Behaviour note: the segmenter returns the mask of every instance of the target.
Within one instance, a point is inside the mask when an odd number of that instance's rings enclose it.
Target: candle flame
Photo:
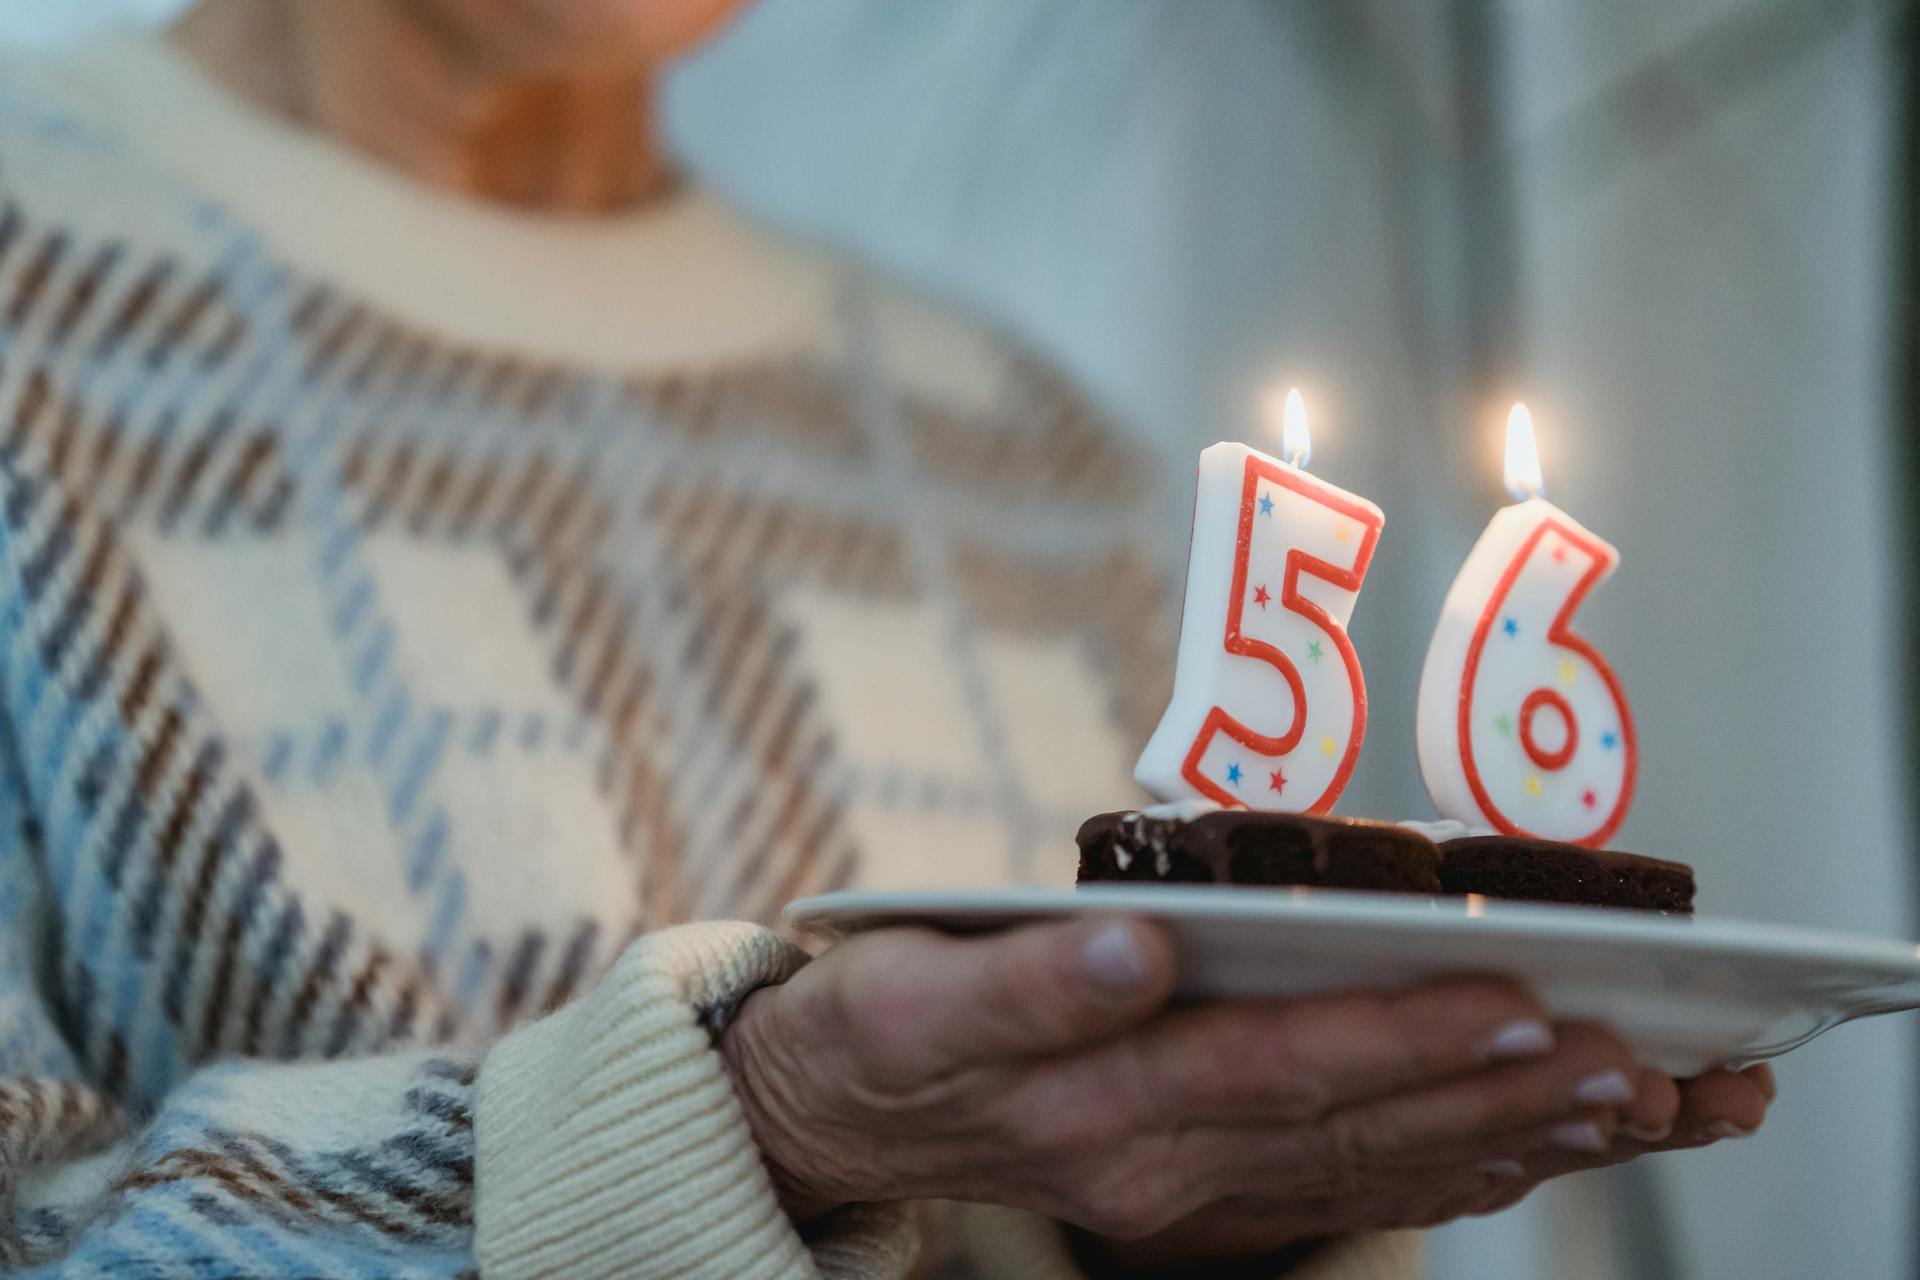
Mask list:
[[[1281,414],[1282,456],[1289,464],[1303,469],[1308,463],[1311,453],[1311,438],[1303,400],[1298,388],[1290,388],[1286,394]]]
[[[1544,496],[1545,486],[1531,416],[1524,402],[1515,402],[1509,414],[1506,433],[1504,479],[1505,487],[1517,501]]]

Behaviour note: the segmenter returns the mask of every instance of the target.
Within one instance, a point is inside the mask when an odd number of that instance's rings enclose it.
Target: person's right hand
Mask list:
[[[986,937],[954,938],[918,929],[881,930],[846,941],[784,984],[758,992],[743,1005],[720,1042],[748,1119],[789,1212],[801,1220],[847,1202],[933,1198],[981,1201],[1037,1211],[1108,1237],[1134,1240],[1207,1219],[1209,1206],[1243,1203],[1313,1206],[1311,1213],[1271,1217],[1257,1233],[1238,1227],[1233,1252],[1271,1251],[1355,1221],[1378,1227],[1427,1224],[1442,1201],[1466,1211],[1507,1187],[1531,1183],[1525,1171],[1606,1163],[1621,1141],[1665,1142],[1681,1105],[1672,1080],[1638,1068],[1618,1038],[1593,1026],[1551,1027],[1529,993],[1501,980],[1456,980],[1396,993],[1349,993],[1289,1001],[1236,1001],[1168,1009],[1175,959],[1165,931],[1139,921],[1045,923]],[[1687,1120],[1709,1130],[1734,1113],[1757,1125],[1757,1091],[1742,1084],[1735,1100]],[[1204,1236],[1182,1247],[1212,1253]]]

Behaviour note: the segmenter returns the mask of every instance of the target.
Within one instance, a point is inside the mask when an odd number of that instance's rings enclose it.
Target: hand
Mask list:
[[[1275,1254],[1291,1242],[1311,1235],[1328,1236],[1382,1229],[1432,1226],[1464,1216],[1490,1214],[1513,1206],[1548,1178],[1625,1162],[1644,1154],[1701,1147],[1723,1139],[1750,1136],[1760,1125],[1776,1091],[1771,1069],[1763,1064],[1738,1073],[1716,1071],[1679,1084],[1678,1108],[1668,1132],[1617,1130],[1608,1150],[1598,1153],[1555,1147],[1513,1157],[1492,1157],[1473,1168],[1456,1169],[1449,1178],[1419,1174],[1372,1195],[1290,1201],[1245,1195],[1216,1202],[1144,1239],[1097,1242],[1107,1261],[1125,1269],[1163,1269],[1204,1260]],[[1665,1078],[1653,1073],[1647,1083],[1656,1089]]]
[[[1175,959],[1165,931],[1137,921],[1041,924],[989,937],[956,939],[913,928],[878,931],[849,940],[782,985],[758,992],[745,1003],[720,1043],[750,1125],[790,1214],[803,1219],[850,1201],[951,1197],[1029,1209],[1134,1245],[1139,1261],[1265,1251],[1354,1227],[1413,1226],[1476,1209],[1552,1173],[1608,1160],[1622,1129],[1646,1147],[1672,1143],[1673,1124],[1758,1123],[1760,1109],[1731,1076],[1701,1081],[1689,1113],[1673,1081],[1638,1069],[1619,1040],[1600,1028],[1550,1025],[1529,993],[1501,980],[1456,980],[1397,993],[1353,993],[1282,1002],[1235,1001],[1169,1010]]]

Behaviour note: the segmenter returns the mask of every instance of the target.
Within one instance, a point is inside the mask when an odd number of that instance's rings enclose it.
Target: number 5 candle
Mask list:
[[[1423,668],[1417,711],[1417,748],[1423,779],[1441,816],[1511,835],[1528,835],[1599,847],[1616,832],[1630,806],[1637,764],[1634,726],[1617,678],[1599,653],[1571,629],[1571,621],[1590,589],[1618,566],[1617,551],[1545,499],[1530,415],[1517,403],[1508,417],[1505,484],[1518,502],[1495,513],[1448,592]]]
[[[1223,805],[1323,813],[1331,807],[1351,776],[1366,726],[1366,698],[1361,666],[1345,630],[1384,523],[1379,507],[1306,473],[1310,444],[1304,408],[1297,391],[1290,391],[1283,410],[1283,462],[1239,443],[1217,443],[1201,453],[1175,686],[1170,705],[1136,765],[1135,780],[1164,801],[1204,798]]]

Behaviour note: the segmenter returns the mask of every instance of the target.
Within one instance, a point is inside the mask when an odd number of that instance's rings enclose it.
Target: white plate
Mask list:
[[[1524,981],[1561,1018],[1599,1021],[1614,1028],[1646,1064],[1683,1077],[1720,1065],[1741,1066],[1779,1055],[1850,1019],[1920,1007],[1920,946],[1787,926],[1667,917],[1627,911],[1321,890],[1112,885],[1067,889],[834,893],[796,900],[785,911],[794,924],[833,935],[890,924],[921,923],[952,931],[990,930],[1036,919],[1120,913],[1157,917],[1170,925],[1180,953],[1180,992],[1187,997],[1285,996],[1343,988],[1390,987],[1453,972],[1504,974]]]

